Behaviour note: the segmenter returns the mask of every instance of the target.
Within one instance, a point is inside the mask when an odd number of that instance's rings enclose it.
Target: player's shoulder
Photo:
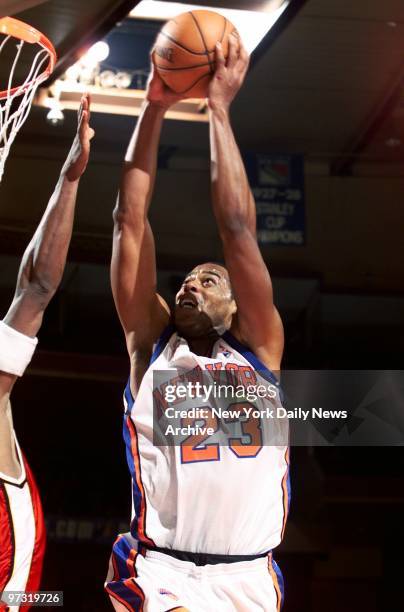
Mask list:
[[[275,328],[269,338],[259,337],[257,342],[257,334],[249,334],[247,330],[243,329],[238,323],[237,317],[234,317],[228,338],[234,338],[239,345],[241,352],[249,352],[256,356],[261,363],[271,371],[275,373],[280,371],[283,354],[284,344],[284,336],[282,320],[276,308],[276,313],[274,322]]]

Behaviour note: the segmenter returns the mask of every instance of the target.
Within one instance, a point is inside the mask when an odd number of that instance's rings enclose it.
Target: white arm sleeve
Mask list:
[[[22,376],[26,368],[30,362],[38,342],[38,338],[32,338],[21,333],[4,323],[4,321],[0,321],[0,370],[17,376]]]

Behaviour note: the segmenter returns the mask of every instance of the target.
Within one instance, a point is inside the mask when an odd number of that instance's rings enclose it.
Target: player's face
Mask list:
[[[231,326],[232,315],[236,312],[236,306],[232,295],[229,277],[226,269],[216,264],[209,263],[198,266],[187,275],[180,290],[176,295],[175,316],[175,323],[178,331],[190,336],[199,336],[215,332],[222,333]]]

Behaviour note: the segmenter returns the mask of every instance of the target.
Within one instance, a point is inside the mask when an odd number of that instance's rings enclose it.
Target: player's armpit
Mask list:
[[[143,321],[143,325],[128,331],[126,334],[126,339],[127,349],[131,359],[136,352],[148,357],[147,362],[150,359],[153,346],[169,323],[170,319],[170,310],[164,299],[160,295],[155,294],[150,310],[145,317]]]

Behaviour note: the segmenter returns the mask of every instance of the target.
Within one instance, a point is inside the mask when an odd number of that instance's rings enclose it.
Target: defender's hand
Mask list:
[[[90,114],[90,95],[87,93],[83,95],[78,113],[78,129],[71,149],[61,174],[65,174],[69,181],[74,181],[79,179],[84,172],[88,162],[90,150],[90,142],[94,135],[94,130],[89,126]]]
[[[242,85],[248,69],[249,63],[249,56],[237,35],[231,34],[229,37],[229,54],[226,62],[221,44],[217,42],[216,49],[216,69],[209,87],[209,105],[212,110],[223,109],[228,111],[229,107]]]
[[[159,75],[155,65],[154,52],[152,55],[152,68],[146,90],[146,99],[151,103],[162,108],[167,109],[183,99],[184,99],[184,94],[178,94],[169,88],[164,82]]]

